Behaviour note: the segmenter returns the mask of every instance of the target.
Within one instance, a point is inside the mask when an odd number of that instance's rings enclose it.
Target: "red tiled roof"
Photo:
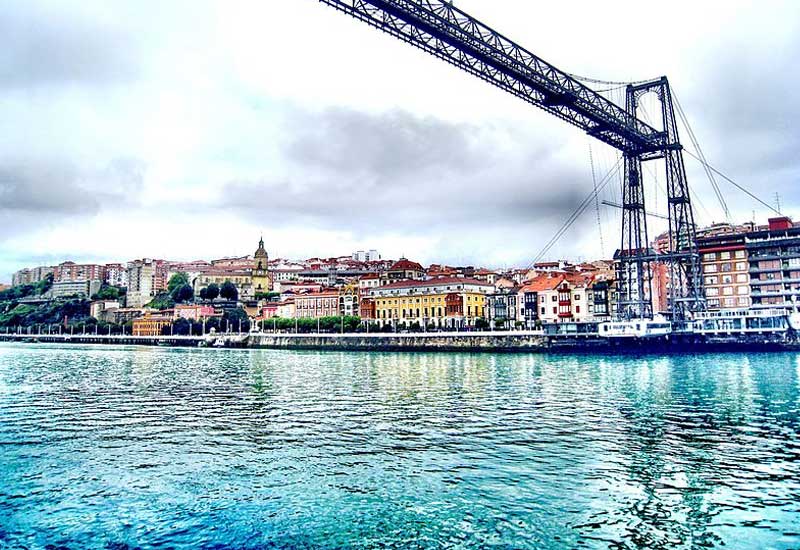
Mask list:
[[[549,276],[540,276],[524,284],[521,289],[522,292],[537,292],[549,290],[553,290],[564,280],[564,276],[547,277]]]
[[[473,279],[458,277],[441,277],[428,280],[411,280],[399,281],[378,287],[377,287],[372,290],[377,290],[399,288],[427,287],[444,284],[464,284],[484,286],[490,286],[486,282]]]
[[[424,269],[421,264],[409,260],[405,258],[401,258],[390,267],[389,271],[410,270],[416,270],[423,271]]]

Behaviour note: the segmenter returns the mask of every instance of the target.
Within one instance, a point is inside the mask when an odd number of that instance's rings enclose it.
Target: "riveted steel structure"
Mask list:
[[[617,314],[622,317],[634,316],[649,317],[653,313],[647,302],[650,282],[649,267],[654,260],[668,263],[675,278],[671,288],[670,310],[676,318],[684,317],[687,312],[703,308],[691,207],[667,78],[640,86],[629,86],[625,108],[618,106],[567,73],[558,69],[461,10],[442,0],[319,0],[454,65],[581,129],[590,135],[621,151],[625,159],[623,234],[620,262],[626,278],[622,283],[622,296]],[[670,250],[654,259],[648,248],[644,195],[641,174],[642,161],[665,158],[669,186]],[[654,90],[662,100],[664,119],[663,129],[657,129],[637,117],[636,108],[639,95]]]

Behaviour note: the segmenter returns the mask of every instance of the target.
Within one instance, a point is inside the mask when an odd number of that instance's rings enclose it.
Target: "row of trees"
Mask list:
[[[214,283],[212,283],[199,291],[199,297],[204,300],[213,300],[221,296],[224,300],[235,301],[238,299],[238,291],[234,284],[228,281],[226,281],[220,286]]]

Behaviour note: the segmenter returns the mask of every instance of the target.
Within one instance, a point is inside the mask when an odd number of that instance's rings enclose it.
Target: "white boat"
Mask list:
[[[652,319],[644,318],[639,318],[627,320],[603,322],[599,326],[599,336],[607,338],[664,338],[672,334],[672,324],[662,317],[657,316]]]

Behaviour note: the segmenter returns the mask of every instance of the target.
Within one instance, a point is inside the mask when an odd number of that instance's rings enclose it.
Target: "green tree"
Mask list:
[[[220,293],[219,287],[215,283],[211,283],[211,284],[201,290],[200,297],[206,300],[212,301],[218,297]]]
[[[230,308],[223,311],[223,321],[226,321],[221,325],[226,328],[229,327],[234,331],[238,331],[240,326],[242,331],[250,331],[250,322],[247,313],[241,308]]]
[[[168,293],[162,292],[155,296],[155,298],[146,306],[154,309],[163,310],[172,308],[176,304],[172,297]]]
[[[168,281],[167,290],[171,294],[178,288],[183,286],[189,284],[188,275],[184,272],[177,272],[172,275]]]
[[[479,318],[475,320],[475,328],[479,330],[484,330],[489,328],[489,323],[486,319],[482,318]]]
[[[119,299],[122,290],[118,287],[109,285],[104,283],[101,287],[99,291],[90,298],[96,300],[115,300]]]
[[[219,293],[221,297],[227,300],[234,301],[238,299],[238,291],[235,286],[229,281],[225,281],[222,285],[220,289]]]
[[[192,288],[189,284],[184,284],[175,288],[169,293],[174,302],[179,303],[183,303],[191,300],[194,296],[194,292]]]

